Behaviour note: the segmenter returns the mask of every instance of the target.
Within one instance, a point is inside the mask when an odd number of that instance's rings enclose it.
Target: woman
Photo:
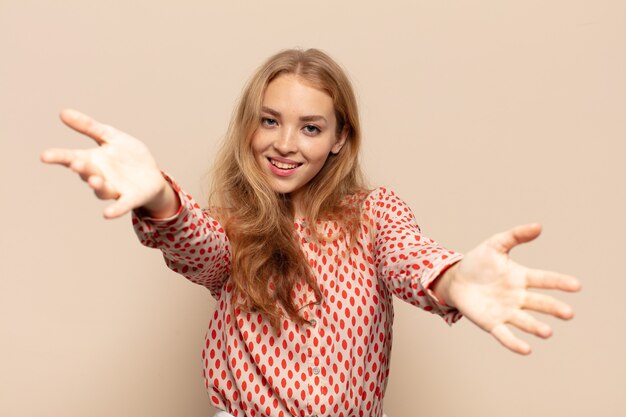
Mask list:
[[[361,179],[358,162],[360,131],[356,101],[349,81],[340,67],[322,51],[288,50],[275,55],[257,70],[244,91],[214,171],[211,210],[202,210],[171,178],[161,173],[146,147],[136,139],[72,110],[62,111],[61,118],[70,127],[94,139],[101,146],[90,150],[47,150],[42,156],[43,162],[63,164],[78,173],[93,188],[99,198],[116,200],[104,213],[107,218],[116,218],[133,209],[133,224],[142,244],[163,250],[167,266],[209,289],[218,302],[207,333],[203,356],[205,381],[212,403],[229,416],[379,416],[383,414],[383,398],[389,370],[393,314],[392,295],[437,314],[451,324],[464,315],[512,351],[527,355],[530,345],[514,336],[507,324],[543,338],[551,336],[551,328],[522,310],[534,310],[564,319],[574,316],[570,307],[551,297],[526,291],[530,287],[577,291],[581,285],[570,276],[524,268],[508,258],[510,248],[538,237],[540,225],[523,225],[492,237],[464,256],[445,249],[422,235],[408,206],[392,192],[384,188],[368,190]]]

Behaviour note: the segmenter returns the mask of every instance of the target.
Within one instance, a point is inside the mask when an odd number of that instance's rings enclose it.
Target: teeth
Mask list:
[[[297,164],[290,164],[284,163],[270,159],[270,162],[275,166],[281,169],[293,169],[297,167],[299,165]]]

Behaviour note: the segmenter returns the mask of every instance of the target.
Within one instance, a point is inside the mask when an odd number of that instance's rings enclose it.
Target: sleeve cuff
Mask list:
[[[455,308],[447,305],[437,297],[430,287],[433,282],[439,277],[449,268],[458,262],[464,257],[461,253],[449,252],[441,257],[439,261],[427,276],[423,277],[422,281],[422,285],[425,290],[425,292],[433,302],[433,306],[434,312],[442,316],[446,322],[451,325],[462,318],[462,314]]]
[[[165,172],[161,171],[164,178],[170,185],[175,192],[179,200],[179,207],[176,213],[171,216],[164,218],[154,218],[147,215],[146,211],[141,208],[134,209],[133,212],[134,217],[143,221],[147,221],[155,224],[171,222],[173,220],[177,219],[184,210],[184,199],[186,198],[181,189],[179,185]]]

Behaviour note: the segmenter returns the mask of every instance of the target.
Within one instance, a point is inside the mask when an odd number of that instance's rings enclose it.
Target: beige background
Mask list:
[[[213,302],[208,292],[167,271],[158,252],[139,246],[127,218],[105,222],[100,215],[103,206],[79,180],[63,169],[38,163],[38,153],[49,146],[84,147],[90,143],[58,122],[58,110],[70,105],[140,137],[150,146],[160,164],[201,201],[205,198],[206,173],[244,81],[267,56],[286,47],[317,47],[326,50],[349,70],[360,99],[365,136],[364,165],[372,184],[392,187],[412,206],[425,233],[453,249],[466,251],[488,235],[526,221],[540,221],[546,228],[540,240],[512,252],[515,259],[529,265],[578,275],[585,287],[581,294],[564,296],[578,314],[569,324],[551,320],[556,334],[547,342],[529,337],[536,351],[529,357],[514,356],[465,320],[450,329],[438,318],[397,301],[392,371],[384,408],[391,417],[506,416],[618,416],[625,411],[626,341],[623,321],[626,286],[623,270],[626,199],[624,188],[626,143],[626,3],[620,0],[554,1],[262,1],[258,2],[170,1],[0,0],[0,119],[2,199],[0,306],[0,416],[210,416],[211,412],[201,378],[200,350]]]

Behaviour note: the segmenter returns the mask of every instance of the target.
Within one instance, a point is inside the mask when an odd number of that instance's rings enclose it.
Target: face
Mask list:
[[[334,106],[331,97],[325,92],[312,87],[296,75],[287,74],[278,76],[267,86],[262,103],[261,120],[252,138],[251,145],[256,161],[269,179],[273,189],[280,193],[290,193],[297,208],[298,195],[304,188],[320,171],[331,153],[337,154],[345,142],[345,134],[338,136]]]

